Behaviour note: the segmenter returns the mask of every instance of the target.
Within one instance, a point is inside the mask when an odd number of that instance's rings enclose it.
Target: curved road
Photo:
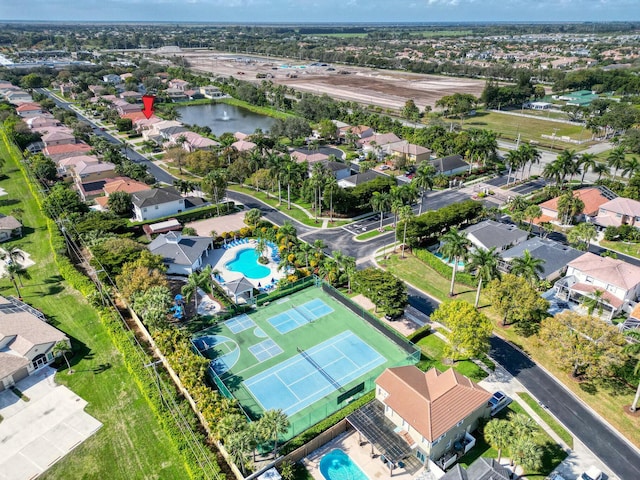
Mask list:
[[[530,391],[542,403],[583,443],[623,480],[640,479],[640,451],[631,446],[597,416],[593,411],[578,400],[551,376],[508,342],[494,336],[491,339],[491,356]],[[391,240],[392,232],[378,236],[368,242],[355,242],[352,233],[343,228],[317,229],[307,226],[246,194],[229,191],[227,197],[242,203],[248,207],[260,209],[268,220],[280,225],[287,221],[291,222],[296,228],[300,237],[309,243],[321,238],[327,246],[325,253],[338,250],[357,259],[360,266],[371,266],[371,254]],[[409,304],[429,316],[437,306],[439,302],[409,286]],[[446,191],[428,195],[427,201],[430,207],[436,209],[442,206],[458,202],[469,197],[457,191]],[[128,150],[127,154],[133,161],[145,164],[158,181],[171,185],[175,178],[135,151]],[[84,121],[96,127],[92,121],[46,90],[38,89],[40,93],[47,95],[60,107],[73,111]],[[114,144],[121,142],[107,132],[94,129],[95,133],[104,137]],[[387,218],[383,223],[389,224],[393,218]]]

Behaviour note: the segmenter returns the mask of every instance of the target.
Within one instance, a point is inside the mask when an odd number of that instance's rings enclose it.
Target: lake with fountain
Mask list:
[[[256,129],[260,129],[264,132],[268,132],[275,121],[274,118],[258,114],[244,108],[221,103],[219,104],[197,105],[178,107],[181,116],[180,121],[186,124],[191,124],[201,126],[207,126],[211,129],[212,133],[218,136],[226,132],[232,133],[241,132],[248,134],[254,133]]]

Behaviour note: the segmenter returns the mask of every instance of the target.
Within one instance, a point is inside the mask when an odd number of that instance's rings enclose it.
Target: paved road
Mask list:
[[[587,408],[553,378],[527,357],[514,348],[507,342],[495,336],[491,338],[491,356],[528,389],[542,403],[578,438],[617,475],[624,480],[631,480],[640,478],[640,455],[637,450],[633,448],[623,441],[588,408]]]
[[[46,89],[38,88],[36,92],[46,95],[55,102],[57,106],[66,110],[74,112],[80,120],[90,125],[94,129],[93,133],[106,139],[112,144],[121,145],[121,141],[106,131],[101,130],[94,120],[86,116],[76,108],[72,108],[72,104],[61,99]],[[154,164],[145,157],[134,150],[128,148],[126,154],[128,158],[137,163],[145,165],[150,173],[155,177],[158,182],[172,185],[175,178],[159,167]]]

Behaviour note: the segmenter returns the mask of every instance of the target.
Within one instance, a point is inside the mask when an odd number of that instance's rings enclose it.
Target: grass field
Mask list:
[[[309,288],[273,302],[249,315],[250,326],[237,328],[234,321],[219,324],[194,335],[194,341],[207,357],[213,359],[225,354],[228,372],[219,371],[222,380],[252,418],[257,417],[266,409],[275,408],[290,409],[291,428],[287,438],[297,434],[347,404],[336,399],[364,381],[364,388],[356,396],[374,389],[374,379],[387,367],[401,365],[414,364],[418,361],[417,350],[412,355],[397,345],[321,289],[316,287]],[[308,302],[317,302],[319,298],[331,311],[311,323],[296,314],[294,306],[299,309]],[[334,381],[330,385],[320,377],[319,370],[313,367],[298,380],[295,370],[309,370],[304,356],[300,355],[298,348],[309,354]],[[260,358],[254,353],[257,345],[272,340],[279,352],[268,358]],[[300,321],[300,325],[286,333],[278,324],[282,315],[292,315]],[[349,339],[344,343],[332,343],[342,335]],[[202,342],[216,343],[214,348],[207,348]],[[336,352],[326,344],[339,346]],[[314,392],[324,391],[323,395],[314,396]],[[348,355],[345,360],[340,358],[340,354]]]
[[[434,367],[442,372],[449,369],[450,365],[444,365],[440,360],[444,358],[444,353],[445,342],[440,338],[435,335],[431,334],[419,340],[416,344],[424,355],[418,365],[418,367],[425,371],[430,368]],[[478,382],[486,378],[487,373],[474,363],[468,360],[464,360],[453,363],[453,368],[462,374],[470,378],[474,381]]]
[[[75,374],[69,375],[65,372],[56,375],[56,380],[72,389],[78,395],[88,401],[86,411],[103,423],[103,427],[93,436],[57,463],[40,477],[45,479],[74,478],[148,479],[156,478],[179,479],[188,478],[181,457],[158,423],[148,404],[133,381],[95,312],[78,293],[67,286],[58,273],[54,262],[45,220],[15,163],[20,154],[14,149],[7,149],[0,129],[0,156],[6,160],[0,185],[8,193],[0,200],[0,213],[9,214],[13,208],[22,208],[25,237],[3,244],[4,248],[18,246],[29,254],[36,264],[28,268],[31,279],[25,281],[21,291],[24,301],[43,311],[52,324],[71,337],[74,355],[71,361]],[[0,281],[0,295],[15,295],[15,291],[7,278]]]
[[[358,240],[363,241],[368,240],[372,238],[374,238],[384,233],[389,232],[394,230],[395,229],[391,226],[385,226],[384,228],[383,226],[383,231],[381,231],[377,229],[371,230],[369,231],[356,236],[355,239]]]
[[[521,141],[534,141],[544,145],[553,143],[551,139],[542,138],[542,135],[554,135],[554,130],[557,137],[569,136],[573,139],[587,140],[591,139],[592,133],[582,126],[549,121],[542,118],[536,119],[494,112],[489,112],[478,110],[476,115],[465,120],[463,128],[478,128],[489,129],[497,132],[499,136],[511,139],[516,139],[520,133]],[[555,142],[556,148],[562,145],[575,149],[577,145],[560,142],[560,137]]]
[[[518,392],[518,394],[523,400],[537,415],[541,417],[544,422],[565,442],[569,448],[573,449],[573,436],[549,414],[549,412],[540,406],[538,402],[526,392]]]
[[[619,241],[613,241],[601,240],[599,243],[602,247],[631,256],[636,258],[640,258],[640,243],[623,242]]]

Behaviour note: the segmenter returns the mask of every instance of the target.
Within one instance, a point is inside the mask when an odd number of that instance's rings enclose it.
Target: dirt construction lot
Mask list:
[[[220,54],[198,50],[181,53],[191,66],[199,71],[238,78],[249,81],[258,82],[265,80],[256,78],[257,73],[267,75],[266,79],[278,84],[286,85],[300,91],[329,95],[334,98],[400,110],[408,99],[412,99],[421,110],[427,105],[434,107],[436,101],[443,96],[455,93],[470,93],[479,98],[485,85],[485,80],[466,79],[442,76],[413,74],[405,72],[356,67],[347,67],[338,65],[312,66],[307,63],[294,63],[290,60],[251,56]]]

